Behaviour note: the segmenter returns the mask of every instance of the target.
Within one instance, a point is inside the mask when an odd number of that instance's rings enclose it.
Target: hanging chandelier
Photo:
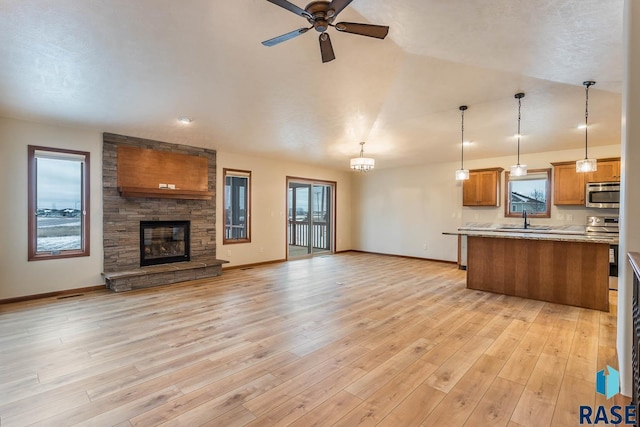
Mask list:
[[[364,146],[365,142],[360,142],[361,147],[359,157],[353,158],[350,161],[350,168],[360,172],[367,172],[375,167],[375,159],[371,158],[364,157]]]
[[[521,125],[521,99],[526,95],[523,93],[518,93],[513,96],[518,100],[518,110],[517,133],[517,164],[510,167],[510,174],[513,176],[523,176],[527,175],[527,165],[522,165],[519,160],[520,152]]]
[[[455,176],[456,180],[465,180],[469,179],[469,170],[464,169],[464,112],[469,108],[465,105],[458,107],[461,112],[461,168],[455,172]]]
[[[585,131],[585,155],[584,159],[576,161],[576,172],[591,172],[597,170],[597,159],[588,159],[588,111],[589,89],[590,86],[595,85],[596,81],[584,81],[583,84],[585,87],[585,123],[584,127]]]

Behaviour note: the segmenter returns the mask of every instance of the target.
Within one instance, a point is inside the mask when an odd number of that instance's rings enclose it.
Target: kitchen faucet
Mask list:
[[[527,222],[527,214],[526,210],[523,210],[523,212],[522,216],[524,220],[524,224],[523,227],[525,229],[527,229],[530,224],[530,223]]]

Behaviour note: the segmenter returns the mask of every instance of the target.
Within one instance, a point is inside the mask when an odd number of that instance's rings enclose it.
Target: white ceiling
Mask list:
[[[47,123],[55,123],[216,149],[312,163],[338,169],[348,169],[348,159],[358,154],[360,141],[366,141],[365,154],[376,158],[378,168],[459,160],[460,148],[460,104],[470,106],[465,115],[465,138],[475,142],[464,151],[467,159],[516,154],[517,103],[513,94],[523,91],[521,154],[525,164],[527,153],[584,147],[584,132],[575,127],[584,121],[584,80],[598,81],[590,90],[589,145],[606,145],[620,142],[622,58],[622,0],[403,0],[354,0],[336,20],[390,25],[389,37],[382,40],[329,30],[337,59],[324,65],[319,57],[318,34],[314,30],[273,47],[262,46],[262,41],[307,25],[305,19],[264,0],[223,1],[219,0],[0,0],[0,115]],[[187,115],[195,121],[183,126],[176,118]],[[291,0],[304,9],[306,2]]]

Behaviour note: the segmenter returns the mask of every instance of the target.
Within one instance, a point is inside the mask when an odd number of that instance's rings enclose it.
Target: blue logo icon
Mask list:
[[[620,389],[619,380],[619,372],[607,364],[607,370],[609,373],[607,376],[604,369],[597,372],[596,377],[596,389],[597,393],[606,396],[607,400],[619,393]]]

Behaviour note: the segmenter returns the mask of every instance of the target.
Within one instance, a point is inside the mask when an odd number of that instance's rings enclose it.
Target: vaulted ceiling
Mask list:
[[[0,116],[92,129],[216,149],[317,164],[338,169],[348,169],[348,159],[358,154],[360,141],[366,141],[365,153],[376,158],[379,168],[457,160],[460,152],[460,104],[470,106],[465,115],[465,138],[474,142],[465,150],[467,159],[515,154],[517,92],[527,93],[522,102],[522,154],[584,147],[584,131],[576,129],[584,120],[584,80],[596,80],[589,99],[589,145],[617,144],[620,140],[622,62],[622,0],[444,0],[354,0],[336,20],[390,25],[389,35],[383,40],[329,30],[336,60],[322,64],[315,30],[272,47],[262,46],[262,41],[308,25],[306,20],[265,0],[222,1],[216,0],[26,0],[0,0]],[[182,115],[194,119],[188,126],[176,121]],[[307,3],[291,0],[302,9]]]

